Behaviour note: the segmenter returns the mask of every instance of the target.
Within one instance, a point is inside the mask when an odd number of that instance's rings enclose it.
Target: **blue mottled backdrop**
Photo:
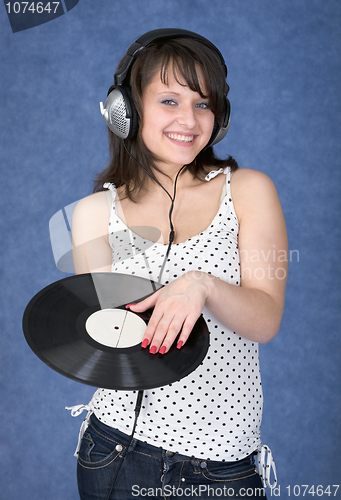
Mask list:
[[[45,366],[30,350],[22,334],[21,320],[26,304],[43,287],[67,275],[56,268],[50,242],[49,220],[59,210],[91,192],[93,175],[105,166],[108,156],[105,124],[99,113],[99,101],[104,99],[118,62],[132,41],[146,31],[161,27],[178,27],[193,30],[209,38],[220,48],[228,64],[232,121],[228,136],[217,148],[218,153],[234,155],[241,166],[265,171],[276,183],[286,218],[291,252],[286,306],[280,333],[271,343],[261,347],[261,364],[265,403],[262,430],[263,442],[271,447],[277,466],[281,498],[294,497],[294,485],[334,485],[340,483],[340,256],[340,83],[341,1],[335,0],[79,0],[68,12],[45,24],[16,32],[12,31],[5,1],[0,10],[1,71],[0,120],[1,162],[1,341],[1,479],[0,496],[2,500],[77,500],[75,447],[81,418],[72,419],[64,406],[88,402],[94,389],[65,378]],[[319,498],[334,498],[335,487],[328,490]]]

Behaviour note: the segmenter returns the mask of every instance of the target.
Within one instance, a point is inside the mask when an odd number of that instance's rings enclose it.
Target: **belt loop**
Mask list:
[[[196,459],[193,455],[193,457],[191,457],[191,463],[193,467],[194,471],[194,474],[200,474],[201,470],[200,465],[200,461],[197,457]]]

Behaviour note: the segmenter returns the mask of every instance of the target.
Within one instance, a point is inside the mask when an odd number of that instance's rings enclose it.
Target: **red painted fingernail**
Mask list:
[[[150,352],[151,354],[155,354],[157,350],[157,348],[155,345],[150,348]]]
[[[164,354],[166,351],[166,346],[163,346],[159,351],[160,354]]]
[[[145,339],[144,340],[141,345],[142,348],[146,348],[147,347],[149,342],[147,338]]]
[[[130,303],[132,304],[128,304],[124,307],[126,308],[130,308],[128,307],[133,306],[137,304],[135,303]]]
[[[177,349],[180,349],[182,346],[183,345],[183,341],[179,341],[177,345]]]

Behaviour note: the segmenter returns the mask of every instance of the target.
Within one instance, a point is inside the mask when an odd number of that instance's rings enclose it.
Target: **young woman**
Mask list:
[[[179,350],[185,344],[198,317],[203,314],[210,332],[210,346],[206,358],[195,371],[178,382],[153,390],[145,391],[133,441],[125,451],[133,426],[136,391],[129,392],[98,389],[86,409],[88,413],[78,454],[78,482],[81,500],[104,499],[194,497],[215,498],[265,497],[262,483],[270,485],[271,453],[260,441],[260,427],[262,412],[262,393],[258,361],[258,344],[270,341],[278,332],[283,312],[287,264],[287,242],[284,218],[275,188],[271,180],[261,172],[239,168],[233,159],[220,160],[215,157],[211,144],[221,132],[226,133],[229,110],[225,67],[218,49],[197,34],[177,30],[158,30],[147,37],[148,41],[127,58],[121,62],[123,95],[136,107],[135,129],[125,140],[109,131],[111,158],[108,168],[98,177],[95,192],[77,205],[73,219],[74,258],[76,273],[99,272],[117,272],[151,279],[166,285],[140,303],[129,305],[130,311],[139,313],[153,307],[153,312],[143,338],[142,347],[154,354],[165,356],[176,339]],[[145,251],[133,249],[138,238],[149,242]],[[124,233],[131,237],[131,248],[117,236]],[[259,474],[253,463],[256,452],[259,459]]]

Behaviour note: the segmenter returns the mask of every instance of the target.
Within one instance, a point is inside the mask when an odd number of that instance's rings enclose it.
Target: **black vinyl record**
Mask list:
[[[112,273],[95,273],[67,277],[48,286],[36,294],[26,307],[23,318],[23,329],[26,340],[33,352],[48,366],[64,376],[85,384],[108,389],[127,390],[136,390],[157,388],[177,381],[186,376],[198,367],[206,355],[209,344],[208,328],[202,316],[200,316],[184,346],[180,349],[176,348],[176,340],[166,355],[150,354],[149,349],[141,348],[141,342],[128,339],[130,333],[138,335],[138,328],[145,329],[153,310],[138,314],[126,310],[125,305],[140,301],[155,292],[163,286],[146,279],[128,275]],[[114,315],[117,329],[117,344],[111,345],[110,340],[103,343],[95,337],[106,314]],[[103,331],[107,327],[104,322]],[[95,319],[99,317],[100,323]]]

